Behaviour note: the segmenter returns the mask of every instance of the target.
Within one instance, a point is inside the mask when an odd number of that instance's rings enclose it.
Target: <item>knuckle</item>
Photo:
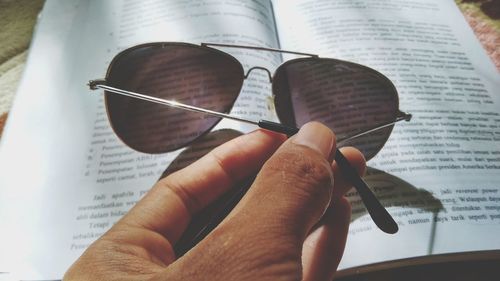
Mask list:
[[[281,181],[288,192],[293,191],[303,194],[302,195],[329,199],[333,185],[333,176],[331,167],[326,160],[320,154],[313,150],[302,146],[294,146],[291,148],[277,152],[266,164],[265,169],[272,173],[279,173]]]
[[[158,188],[165,192],[165,196],[175,196],[181,203],[186,209],[188,213],[192,215],[204,205],[200,198],[188,188],[186,186],[170,177],[168,177],[157,183]]]

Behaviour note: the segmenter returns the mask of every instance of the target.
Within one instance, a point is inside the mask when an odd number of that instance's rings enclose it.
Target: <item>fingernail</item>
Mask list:
[[[292,141],[293,143],[306,146],[311,148],[321,153],[324,157],[329,157],[333,146],[334,140],[334,136],[332,131],[328,128],[320,123],[316,122],[311,122],[302,126],[298,133],[294,137]]]

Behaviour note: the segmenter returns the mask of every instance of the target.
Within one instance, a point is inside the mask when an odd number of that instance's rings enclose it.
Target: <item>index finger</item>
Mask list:
[[[216,148],[200,159],[187,167],[174,173],[158,182],[119,223],[140,227],[160,233],[172,244],[176,242],[185,230],[191,219],[192,215],[212,202],[237,183],[256,173],[264,163],[287,138],[283,135],[263,130],[258,130],[234,139]]]

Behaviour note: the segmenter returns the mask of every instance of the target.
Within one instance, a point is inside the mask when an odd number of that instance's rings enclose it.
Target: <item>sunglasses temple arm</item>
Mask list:
[[[362,136],[376,131],[393,125],[401,121],[410,121],[412,117],[412,115],[408,113],[400,112],[399,113],[400,115],[394,120],[396,121],[389,122],[378,126],[364,131],[360,133],[346,137],[337,139],[337,145],[340,146],[344,143],[351,140]]]
[[[390,234],[395,234],[398,230],[398,226],[392,217],[375,196],[364,181],[359,175],[355,168],[351,165],[338,148],[335,154],[335,160],[343,174],[353,185],[357,191],[365,205],[367,210],[375,224],[383,231]],[[270,122],[272,121],[261,120],[258,124],[261,128],[277,132],[286,134],[290,137],[298,132],[299,128],[289,127],[278,123]]]
[[[390,234],[395,234],[398,230],[398,226],[392,217],[368,187],[366,183],[359,175],[356,170],[347,160],[341,152],[337,149],[335,156],[335,160],[337,164],[342,172],[342,175],[346,176],[356,189],[362,200],[367,210],[375,224],[383,231]]]
[[[337,148],[335,156],[335,160],[341,170],[356,189],[360,195],[370,215],[377,226],[384,232],[392,234],[398,232],[398,226],[390,215],[376,198],[367,185],[361,178],[356,171]],[[94,80],[89,82],[89,87],[93,90],[100,88],[108,91],[114,93],[142,100],[191,111],[203,113],[223,118],[226,118],[256,125],[261,128],[285,134],[290,137],[296,134],[299,130],[298,128],[290,127],[277,123],[265,120],[261,120],[258,122],[245,119],[218,112],[200,108],[184,104],[174,101],[162,99],[120,89],[105,85],[105,81],[101,80]]]
[[[198,107],[185,104],[172,100],[167,100],[134,92],[124,90],[106,85],[104,80],[91,80],[88,84],[91,90],[102,89],[116,94],[150,102],[195,112],[206,114],[217,117],[229,119],[250,124],[254,125],[258,125],[258,122],[223,113]]]

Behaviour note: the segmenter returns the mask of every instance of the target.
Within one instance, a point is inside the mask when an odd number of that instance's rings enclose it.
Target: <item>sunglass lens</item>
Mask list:
[[[186,44],[164,44],[158,43],[139,46],[120,53],[112,62],[106,78],[107,85],[128,91],[163,99],[170,100],[219,112],[229,112],[239,94],[243,80],[243,69],[240,63],[232,57],[222,52],[209,48]],[[219,122],[221,118],[169,107],[167,106],[111,93],[105,92],[106,107],[111,124],[116,134],[129,146],[138,151],[149,153],[161,153],[175,150],[188,144],[207,132]]]
[[[394,121],[398,111],[398,95],[393,85],[386,77],[372,69],[357,64],[331,59],[307,58],[289,61],[278,68],[273,81],[273,90],[278,117],[283,124],[291,126],[300,126],[311,120],[319,121],[330,127],[336,134],[338,139],[343,139]],[[393,125],[359,137],[343,143],[343,146],[353,146],[359,149],[367,159],[371,159],[383,146],[391,133]]]

